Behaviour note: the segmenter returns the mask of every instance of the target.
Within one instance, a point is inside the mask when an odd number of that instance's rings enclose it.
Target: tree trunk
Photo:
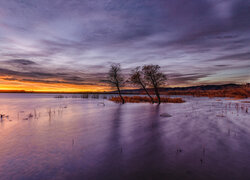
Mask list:
[[[145,91],[146,93],[150,98],[152,102],[153,104],[154,102],[154,101],[152,97],[149,93],[145,86],[141,83],[141,85]]]
[[[155,85],[154,87],[156,96],[157,96],[158,100],[158,104],[162,103],[161,102],[161,101],[158,89]]]
[[[122,97],[121,92],[119,86],[117,86],[118,92],[120,97],[122,101],[122,104],[126,103],[125,102],[124,98]]]

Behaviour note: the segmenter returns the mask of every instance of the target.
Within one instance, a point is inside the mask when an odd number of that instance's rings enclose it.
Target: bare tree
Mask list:
[[[165,83],[167,79],[165,74],[161,72],[160,71],[160,66],[158,65],[145,65],[144,67],[143,65],[142,71],[146,81],[154,88],[155,92],[156,95],[158,99],[158,102],[160,105],[161,101],[159,91],[159,87],[165,84]]]
[[[144,81],[144,76],[143,74],[140,66],[136,67],[135,69],[133,69],[131,74],[130,77],[129,81],[133,84],[137,86],[140,86],[144,90],[151,100],[152,103],[154,103],[154,101],[152,97],[149,93],[147,89],[146,88],[147,84],[145,80]]]
[[[120,87],[122,87],[123,86],[125,82],[122,74],[121,73],[121,69],[120,64],[112,64],[109,71],[108,76],[108,81],[111,85],[116,87],[118,91],[120,97],[122,101],[122,105],[123,104],[125,103],[124,99],[121,94]]]

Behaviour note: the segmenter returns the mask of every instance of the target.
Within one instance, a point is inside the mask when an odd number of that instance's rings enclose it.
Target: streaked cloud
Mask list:
[[[121,63],[125,74],[129,73],[130,69],[136,66],[146,64],[159,64],[168,75],[170,85],[174,86],[183,85],[194,85],[204,83],[216,83],[237,82],[244,83],[249,82],[250,42],[250,0],[244,0],[158,0],[154,1],[150,0],[125,1],[121,0],[94,0],[90,1],[74,0],[69,1],[65,0],[38,0],[28,1],[10,0],[0,2],[0,75],[5,81],[36,82],[47,84],[58,84],[62,83],[76,85],[80,88],[87,86],[105,86],[105,73],[112,62]]]

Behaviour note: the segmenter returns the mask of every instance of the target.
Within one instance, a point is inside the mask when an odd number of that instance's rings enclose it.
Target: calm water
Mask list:
[[[54,98],[55,95],[39,94],[0,94],[0,113],[7,115],[0,120],[0,180],[28,180],[39,179],[43,180],[80,179],[90,180],[95,179],[178,179],[245,179],[250,180],[250,118],[248,110],[250,104],[234,100],[184,97],[187,102],[182,104],[163,104],[159,106],[150,104],[129,104],[119,105],[104,99],[93,99],[69,98]],[[164,117],[162,113],[168,113],[172,117]]]

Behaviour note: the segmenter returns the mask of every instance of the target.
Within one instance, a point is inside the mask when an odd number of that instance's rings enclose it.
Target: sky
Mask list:
[[[209,84],[244,83],[250,83],[250,0],[69,0],[0,0],[0,90],[4,89],[42,91],[105,91],[110,89],[105,80],[111,63],[120,63],[125,76],[129,75],[130,71],[137,66],[149,64],[157,64],[161,66],[161,70],[167,75],[169,87]]]

